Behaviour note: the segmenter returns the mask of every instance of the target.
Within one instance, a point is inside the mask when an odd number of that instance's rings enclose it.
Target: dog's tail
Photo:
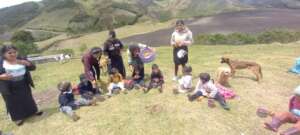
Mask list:
[[[259,71],[261,78],[263,78],[262,67],[260,65],[259,70]]]

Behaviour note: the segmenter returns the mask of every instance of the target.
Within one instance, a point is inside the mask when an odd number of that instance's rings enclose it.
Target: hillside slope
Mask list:
[[[11,7],[0,9],[0,32],[8,31],[20,28],[24,29],[29,28],[40,29],[44,29],[56,31],[65,31],[78,33],[92,31],[100,31],[107,28],[122,26],[135,23],[139,21],[154,20],[165,21],[175,17],[181,17],[185,18],[198,16],[209,15],[224,12],[240,10],[252,8],[270,7],[275,8],[299,8],[300,2],[297,0],[231,0],[111,0],[43,0],[42,2],[36,3],[27,3]]]
[[[16,135],[126,135],[234,135],[276,135],[268,131],[263,128],[262,123],[266,120],[258,118],[255,114],[257,107],[263,106],[275,111],[282,111],[288,109],[288,101],[294,89],[299,83],[299,76],[286,72],[294,63],[294,59],[299,57],[300,48],[299,47],[300,43],[294,43],[286,45],[260,45],[238,46],[208,46],[196,45],[190,48],[190,64],[193,68],[194,86],[200,72],[209,72],[214,76],[215,70],[219,67],[224,65],[220,64],[220,57],[225,55],[235,59],[255,61],[263,66],[264,79],[260,84],[253,80],[254,77],[250,70],[244,70],[238,71],[235,78],[230,79],[230,84],[239,98],[228,101],[232,111],[228,112],[222,109],[218,104],[216,108],[208,108],[206,98],[199,102],[190,103],[184,94],[176,95],[172,94],[172,88],[176,84],[170,80],[173,76],[172,53],[171,47],[162,47],[156,48],[158,52],[158,57],[155,62],[159,65],[164,74],[166,83],[164,93],[160,94],[155,88],[146,95],[141,91],[135,90],[131,91],[126,95],[118,95],[99,103],[94,107],[83,107],[76,111],[81,116],[81,120],[75,123],[58,111],[56,84],[60,81],[65,80],[71,80],[75,85],[78,81],[78,76],[83,71],[80,59],[76,59],[64,64],[56,63],[51,63],[38,65],[37,70],[32,73],[36,86],[33,95],[41,95],[40,91],[47,91],[45,96],[50,96],[47,92],[53,93],[50,103],[40,105],[40,108],[46,113],[41,117],[36,117],[28,119],[26,123],[20,127],[14,125],[7,116],[3,100],[0,100],[0,129],[5,131],[11,131]],[[146,75],[150,75],[151,64],[145,64]],[[282,131],[292,125],[286,125],[281,128]],[[102,76],[102,81],[107,82],[106,76]]]

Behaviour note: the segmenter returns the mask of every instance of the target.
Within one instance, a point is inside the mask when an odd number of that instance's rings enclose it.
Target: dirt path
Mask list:
[[[217,15],[193,20],[188,22],[189,27],[193,32],[195,36],[202,33],[225,33],[239,32],[254,33],[272,29],[287,29],[300,31],[300,10],[284,9],[261,9],[259,10],[243,11],[228,13],[224,13]],[[122,39],[126,43],[135,42],[139,42],[148,44],[152,46],[168,45],[173,28],[169,28],[150,33],[133,36]]]

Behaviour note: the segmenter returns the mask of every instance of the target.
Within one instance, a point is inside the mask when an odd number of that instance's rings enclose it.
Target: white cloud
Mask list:
[[[8,7],[11,6],[20,4],[25,2],[36,1],[42,1],[40,0],[0,0],[0,8]]]

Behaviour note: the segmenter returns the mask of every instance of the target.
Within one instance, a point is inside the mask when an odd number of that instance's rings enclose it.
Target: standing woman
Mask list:
[[[100,79],[100,68],[99,61],[101,57],[102,53],[102,49],[98,47],[94,47],[82,57],[82,61],[84,66],[84,73],[86,78],[92,83],[94,88],[96,88],[96,81]]]
[[[172,35],[171,40],[171,44],[173,47],[173,59],[175,66],[174,72],[174,76],[173,80],[176,81],[178,80],[178,71],[180,64],[183,68],[185,66],[188,61],[188,46],[192,44],[193,42],[193,35],[191,31],[186,27],[183,20],[179,20],[176,22],[176,26],[175,30]]]
[[[38,112],[38,109],[32,95],[31,87],[34,87],[33,81],[31,77],[30,71],[32,71],[36,68],[34,64],[30,62],[25,59],[21,59],[17,57],[17,48],[13,46],[7,45],[1,49],[2,58],[0,58],[0,91],[4,100],[6,105],[7,111],[10,115],[12,120],[19,126],[23,124],[25,119],[31,116],[36,115],[42,115],[43,112]]]
[[[125,69],[121,52],[123,49],[123,45],[121,41],[116,37],[116,32],[112,30],[113,31],[109,31],[109,37],[104,44],[104,53],[109,57],[110,61],[109,72],[111,72],[111,69],[114,68],[118,69],[118,70],[123,77],[124,78],[126,78],[126,73]]]

